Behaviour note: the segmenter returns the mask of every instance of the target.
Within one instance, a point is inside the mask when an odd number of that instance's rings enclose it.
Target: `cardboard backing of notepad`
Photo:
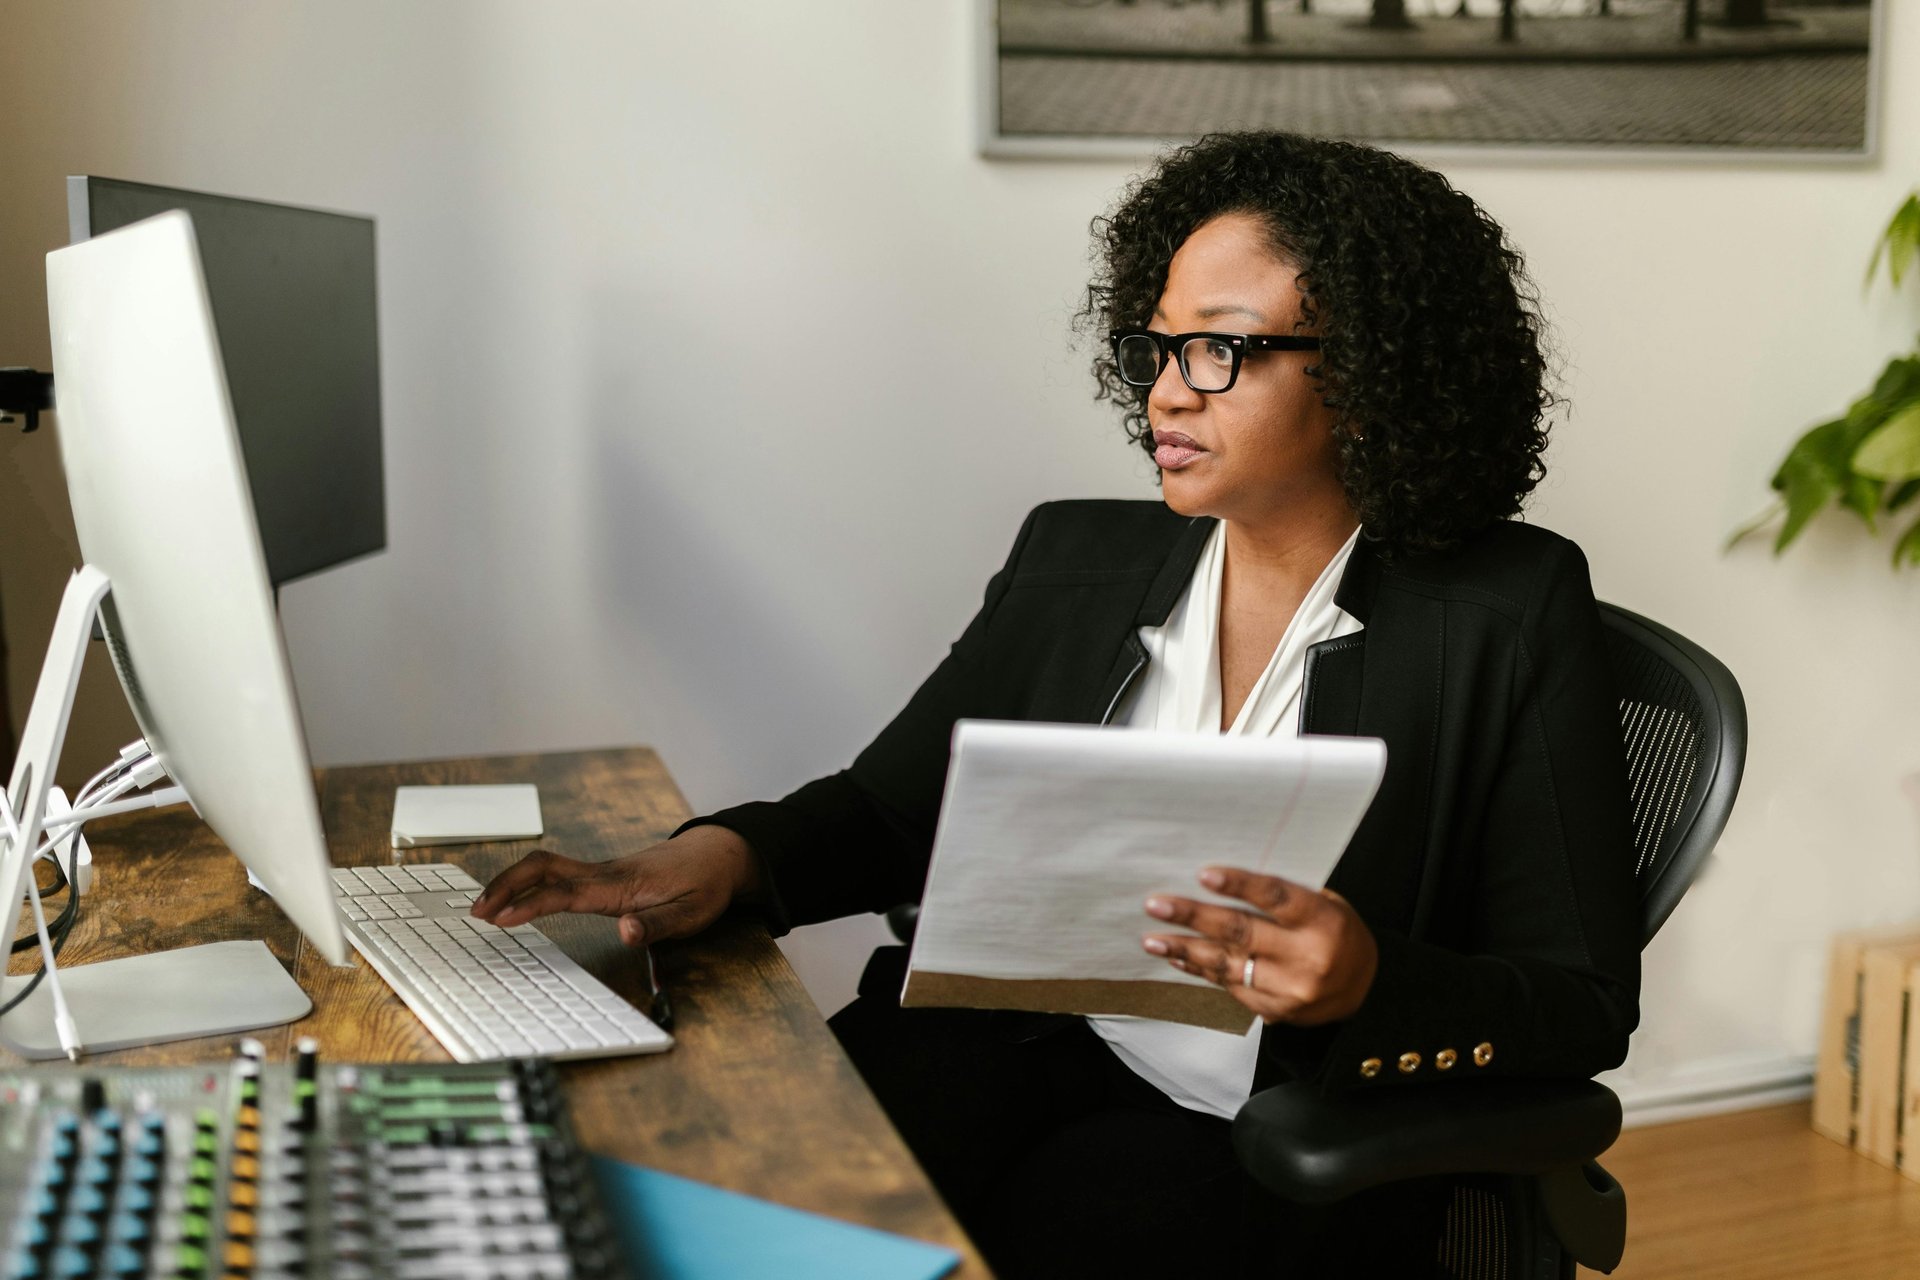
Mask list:
[[[1125,1015],[1197,1026],[1237,1034],[1245,1033],[1251,1020],[1248,1008],[1223,989],[1148,980],[1053,979],[1007,979],[915,970],[909,973],[900,1003],[906,1007],[956,1007],[1095,1015]]]
[[[1811,1118],[1814,1130],[1920,1181],[1920,922],[1910,925],[1840,934],[1832,943]]]

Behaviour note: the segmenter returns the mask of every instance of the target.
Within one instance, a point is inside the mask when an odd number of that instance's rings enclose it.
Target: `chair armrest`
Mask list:
[[[898,904],[885,912],[885,918],[894,937],[901,943],[911,945],[914,939],[920,907],[918,902]]]
[[[1387,1182],[1434,1175],[1480,1173],[1535,1175],[1591,1161],[1617,1138],[1622,1120],[1619,1100],[1608,1088],[1590,1081],[1503,1081],[1407,1087],[1340,1098],[1325,1098],[1310,1082],[1291,1083],[1257,1093],[1240,1109],[1233,1123],[1233,1142],[1242,1165],[1268,1190],[1299,1203],[1328,1203]]]

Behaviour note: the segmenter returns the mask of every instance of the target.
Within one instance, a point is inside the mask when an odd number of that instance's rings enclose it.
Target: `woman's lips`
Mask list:
[[[1154,436],[1154,459],[1157,466],[1163,470],[1179,470],[1189,465],[1207,451],[1190,438],[1181,433],[1155,431]]]

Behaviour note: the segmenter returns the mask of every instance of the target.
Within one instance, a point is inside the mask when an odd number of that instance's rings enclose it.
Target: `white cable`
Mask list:
[[[68,850],[67,876],[74,892],[82,897],[91,892],[93,880],[93,859],[91,849],[80,827],[64,829],[59,839]],[[107,799],[117,798],[124,789],[116,789],[120,776],[130,761],[140,758],[145,749],[145,739],[140,739],[121,752],[120,763],[103,770],[99,778],[81,791],[67,807],[67,811],[87,808],[104,794]],[[55,847],[51,855],[58,862],[59,848]]]
[[[142,809],[187,803],[189,798],[184,788],[174,785],[125,800],[91,805],[84,809],[77,808],[45,823],[46,828],[65,828],[87,823],[99,818],[138,811]]]
[[[70,1061],[77,1061],[83,1047],[59,980],[54,950],[48,933],[36,878],[28,876],[31,906],[54,1009],[54,1024],[61,1047]]]
[[[27,877],[31,905],[46,977],[55,1011],[54,1024],[62,1048],[70,1061],[77,1061],[82,1048],[77,1027],[70,1013],[58,975],[55,954],[47,929],[36,879],[30,871]],[[23,847],[26,842],[10,800],[0,804],[0,814],[4,814],[7,837],[16,847]]]
[[[97,788],[118,782],[117,775],[123,774],[150,758],[152,754],[145,739],[140,738],[122,748],[114,760],[99,772],[76,792],[72,808],[83,808]]]
[[[55,837],[52,848],[44,856],[58,867],[66,880],[72,886],[77,898],[90,892],[92,875],[92,857],[90,848],[79,827],[74,827]],[[62,789],[56,786],[48,789],[46,800],[46,812],[49,817],[57,817],[70,811],[73,807]],[[83,803],[87,793],[81,792]]]
[[[66,808],[57,813],[52,811],[51,802],[42,822],[42,829],[48,836],[34,853],[35,860],[56,858],[59,847],[76,835],[78,826],[92,816],[96,803],[107,803],[117,800],[133,787],[131,781],[123,776],[112,780],[99,791],[104,798],[96,800],[94,783],[89,783]],[[82,815],[73,822],[66,820],[76,814]]]
[[[95,801],[116,799],[132,786],[124,777],[127,769],[146,757],[145,739],[139,739],[122,750],[116,763],[107,767],[76,794],[64,811],[85,810]],[[75,895],[83,897],[91,891],[93,879],[93,861],[91,849],[79,826],[64,829],[48,856],[58,863],[61,845],[68,850],[66,874]]]
[[[53,833],[34,852],[34,860],[40,860],[52,856],[57,847],[65,841],[68,831],[98,818],[191,802],[184,788],[176,786],[162,789],[127,800],[89,806],[84,810],[77,809],[43,820],[43,829]]]
[[[117,758],[113,763],[104,768],[78,790],[75,794],[76,801],[83,800],[113,775],[125,768],[124,762]]]

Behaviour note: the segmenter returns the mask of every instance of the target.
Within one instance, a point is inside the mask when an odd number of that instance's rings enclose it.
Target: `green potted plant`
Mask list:
[[[1920,496],[1920,344],[1913,353],[1891,359],[1869,392],[1857,399],[1842,416],[1812,427],[1796,441],[1771,479],[1776,502],[1732,536],[1729,546],[1784,517],[1773,544],[1776,556],[1790,544],[1814,515],[1833,502],[1854,513],[1874,532],[1881,518],[1892,516]],[[1920,257],[1920,190],[1902,203],[1876,244],[1866,275],[1869,288],[1883,260],[1896,290]],[[1894,541],[1892,561],[1920,566],[1920,522],[1918,518]]]

